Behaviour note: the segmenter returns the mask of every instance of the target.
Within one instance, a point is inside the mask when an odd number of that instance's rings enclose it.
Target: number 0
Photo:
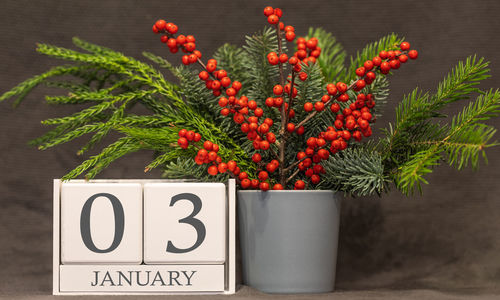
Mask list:
[[[123,207],[121,203],[117,197],[111,194],[107,193],[99,193],[90,197],[85,203],[82,209],[80,220],[80,226],[81,236],[84,243],[87,248],[92,251],[98,253],[107,253],[112,251],[116,249],[119,245],[123,237],[124,231],[124,212]],[[108,198],[113,206],[115,225],[115,229],[114,238],[112,243],[110,247],[106,249],[98,249],[95,245],[93,241],[91,236],[90,223],[90,216],[92,205],[95,199],[102,196]]]
[[[177,253],[186,253],[191,251],[199,247],[203,242],[205,238],[206,234],[206,230],[204,224],[198,219],[194,218],[200,211],[202,207],[202,202],[200,198],[196,195],[191,193],[182,193],[177,195],[176,195],[171,198],[170,206],[173,206],[177,201],[182,200],[187,200],[191,202],[194,207],[192,213],[187,217],[180,220],[179,219],[179,223],[185,223],[190,225],[194,227],[197,233],[197,239],[193,246],[188,248],[182,249],[175,247],[171,241],[168,241],[166,249],[166,252]]]

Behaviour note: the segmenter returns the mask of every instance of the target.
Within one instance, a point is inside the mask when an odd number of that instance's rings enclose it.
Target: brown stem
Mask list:
[[[291,181],[295,176],[297,176],[300,171],[301,170],[297,168],[291,176],[287,178],[285,183],[287,183]]]

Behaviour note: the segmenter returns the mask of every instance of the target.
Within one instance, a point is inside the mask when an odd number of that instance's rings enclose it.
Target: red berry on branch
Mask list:
[[[369,70],[373,69],[374,64],[373,63],[371,60],[366,60],[368,61],[365,61],[363,66],[364,66],[365,69],[369,71]]]
[[[379,57],[382,59],[387,59],[388,57],[388,53],[386,51],[382,50],[381,52],[380,50]]]
[[[355,90],[359,91],[365,87],[366,85],[366,84],[365,80],[361,79],[357,81],[355,85],[356,89]]]
[[[218,170],[216,166],[214,165],[210,166],[208,169],[208,173],[213,176],[217,175],[218,174]]]
[[[370,73],[369,71],[366,75],[366,80],[372,82],[374,82],[372,81],[376,78],[376,74],[375,73],[370,71]]]
[[[275,85],[273,89],[273,93],[276,95],[281,95],[283,92],[283,88],[282,86],[278,84],[279,85]]]
[[[184,65],[188,65],[190,64],[188,55],[183,55],[182,58],[182,62]]]
[[[382,59],[378,56],[377,56],[373,58],[372,61],[374,66],[380,66],[382,62]]]
[[[194,43],[196,41],[193,35],[187,35],[186,38],[186,42],[189,42]]]
[[[268,163],[266,166],[266,170],[270,173],[273,173],[278,167],[278,165],[272,163]]]
[[[339,93],[345,93],[347,90],[347,86],[346,84],[342,82],[338,82],[336,85],[336,87]]]
[[[157,20],[155,24],[156,28],[161,31],[162,30],[164,30],[166,25],[166,21],[161,19],[159,20]]]
[[[273,186],[273,190],[282,190],[284,189],[282,185],[278,183]]]
[[[408,56],[404,54],[403,54],[398,57],[398,58],[401,63],[404,63],[408,61]]]
[[[286,63],[288,60],[288,55],[286,53],[282,53],[279,57],[279,61],[282,63]]]
[[[269,190],[270,186],[269,183],[265,182],[261,182],[259,185],[259,187],[262,191],[266,191]]]
[[[288,61],[290,65],[297,65],[299,61],[298,62],[298,58],[295,56],[291,56],[293,57],[289,58],[289,61]]]
[[[221,173],[221,174],[226,172],[228,169],[228,167],[226,163],[220,163],[217,168],[218,168],[219,173]]]
[[[260,162],[261,160],[261,155],[258,153],[254,153],[252,156],[252,161],[256,163]]]
[[[357,69],[356,70],[355,72],[358,77],[360,77],[364,76],[366,70],[365,67],[361,67]]]
[[[240,180],[242,180],[246,178],[248,178],[248,176],[247,172],[241,172],[238,176]]]
[[[299,74],[299,78],[301,81],[305,81],[307,78],[308,77],[307,73],[304,72],[300,72]]]
[[[168,39],[169,39],[168,36],[164,35],[162,37],[161,35],[160,41],[163,43],[167,43]]]
[[[171,26],[166,26],[166,29],[172,34],[173,34],[177,33],[178,29],[178,26],[174,24],[169,25]]]
[[[393,59],[392,61],[391,59],[389,63],[392,69],[398,69],[400,67],[400,63],[398,59]]]
[[[268,150],[270,147],[270,145],[268,141],[261,141],[260,144],[260,149],[264,150]]]
[[[223,108],[221,111],[221,115],[226,116],[228,116],[230,112],[231,111],[227,108]]]
[[[244,178],[246,179],[241,180],[241,187],[244,189],[246,189],[250,187],[251,183],[251,182],[248,178]]]
[[[155,26],[157,25],[153,25],[152,27],[152,31],[156,34],[158,34],[159,33],[159,29]]]
[[[316,147],[317,139],[315,137],[311,137],[309,138],[308,138],[307,142],[306,142],[309,148],[313,148]]]
[[[177,44],[182,45],[186,42],[186,37],[183,35],[179,35],[178,37],[177,35],[176,42]]]
[[[324,103],[320,101],[319,101],[315,103],[314,106],[315,110],[319,112],[320,111],[324,110]]]
[[[283,104],[283,98],[281,97],[276,97],[278,98],[274,98],[273,103],[274,103],[274,107],[276,107],[280,108]]]
[[[391,68],[390,64],[386,61],[385,61],[381,63],[380,68],[382,74],[388,74],[390,72]]]
[[[229,96],[235,96],[236,94],[236,90],[233,88],[229,88],[226,90],[226,94]]]
[[[318,41],[318,39],[317,39],[313,37],[314,38],[309,39],[306,43],[307,48],[311,49],[315,49],[317,45]]]
[[[276,137],[274,133],[270,132],[268,134],[267,132],[266,138],[268,142],[272,144],[276,142]]]
[[[268,179],[268,173],[265,171],[260,171],[258,175],[259,180],[264,181]]]
[[[272,25],[274,25],[278,23],[279,21],[279,17],[277,15],[273,14],[269,16],[268,17],[268,23]]]
[[[340,95],[337,99],[341,102],[347,102],[349,99],[349,97],[347,93],[344,93]]]
[[[265,102],[266,106],[271,107],[275,106],[274,105],[274,99],[271,97],[267,97],[269,98],[266,98]]]
[[[286,31],[290,31],[294,32],[295,30],[293,26],[287,25],[289,26],[287,26],[283,29]]]
[[[320,181],[320,176],[315,174],[311,176],[311,182],[314,184],[318,184]]]
[[[268,6],[264,8],[264,15],[267,17],[273,14],[274,14],[274,10],[273,7],[269,6]]]
[[[289,41],[293,41],[295,38],[295,33],[292,31],[286,31],[285,36],[286,40]]]
[[[287,127],[287,131],[290,132],[290,133],[295,131],[295,124],[291,123],[288,123],[286,127]]]
[[[389,50],[391,51],[387,51],[387,55],[388,59],[392,60],[393,59],[394,59],[396,55],[395,51]]]
[[[329,95],[335,95],[337,92],[337,87],[332,83],[331,83],[327,85],[327,91]]]
[[[307,112],[309,112],[313,110],[313,104],[309,102],[306,102],[304,105],[304,110]]]
[[[406,42],[402,42],[400,45],[400,49],[403,51],[409,50],[410,48],[410,43]]]
[[[182,137],[181,136],[178,140],[178,144],[182,149],[186,149],[188,147],[189,143],[187,139],[188,138]]]
[[[305,131],[305,130],[304,126],[300,126],[300,127],[296,129],[296,133],[299,135],[303,135]]]
[[[409,58],[412,59],[416,59],[418,57],[418,53],[417,50],[410,50],[408,53]]]
[[[297,180],[294,185],[295,188],[299,190],[301,190],[305,188],[305,182],[301,180]]]
[[[282,16],[282,10],[279,8],[275,8],[274,10],[274,14],[278,16],[280,19]]]

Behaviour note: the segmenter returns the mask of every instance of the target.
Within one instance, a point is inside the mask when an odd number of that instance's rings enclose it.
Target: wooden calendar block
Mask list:
[[[226,242],[225,185],[221,183],[145,183],[144,188],[144,263],[149,264],[205,264],[224,263],[225,259]]]
[[[142,185],[138,183],[81,183],[61,183],[61,263],[68,264],[140,264],[142,260]]]

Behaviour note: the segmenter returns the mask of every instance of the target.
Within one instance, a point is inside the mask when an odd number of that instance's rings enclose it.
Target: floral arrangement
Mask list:
[[[350,65],[346,67],[346,53],[331,34],[319,28],[310,28],[306,36],[297,38],[294,26],[283,24],[283,10],[268,6],[263,10],[269,26],[260,32],[247,37],[244,47],[224,44],[205,63],[192,35],[179,34],[179,26],[161,19],[155,22],[152,29],[172,53],[183,52],[180,66],[174,66],[162,57],[144,51],[143,55],[178,78],[178,83],[168,82],[160,71],[145,63],[112,50],[74,38],[74,44],[87,52],[81,52],[39,43],[36,51],[50,56],[71,61],[76,64],[59,66],[20,84],[0,97],[0,101],[16,96],[18,105],[32,89],[41,84],[70,91],[67,95],[45,97],[49,104],[76,104],[87,106],[73,115],[45,120],[42,124],[56,127],[31,143],[43,150],[92,133],[90,140],[77,154],[86,154],[110,132],[120,132],[118,140],[90,157],[62,178],[71,179],[87,171],[86,178],[92,178],[113,161],[129,153],[146,149],[155,151],[155,158],[144,170],[162,167],[167,178],[191,178],[207,181],[223,181],[230,177],[235,178],[241,189],[279,190],[286,189],[334,189],[357,195],[381,194],[389,189],[392,183],[407,195],[427,181],[423,178],[435,166],[444,161],[460,169],[470,164],[477,167],[480,154],[488,147],[496,145],[491,140],[496,130],[482,122],[499,114],[499,90],[481,91],[475,86],[488,76],[488,62],[473,56],[458,64],[439,85],[435,93],[423,92],[416,88],[398,104],[395,123],[384,129],[382,137],[368,142],[362,140],[373,135],[372,127],[388,98],[389,84],[386,76],[418,57],[418,52],[394,33],[370,44],[350,59]],[[442,123],[442,108],[454,102],[468,98],[474,93],[480,94],[447,124]],[[151,115],[136,115],[130,110],[138,104],[150,109]],[[202,69],[188,66],[198,64]]]

